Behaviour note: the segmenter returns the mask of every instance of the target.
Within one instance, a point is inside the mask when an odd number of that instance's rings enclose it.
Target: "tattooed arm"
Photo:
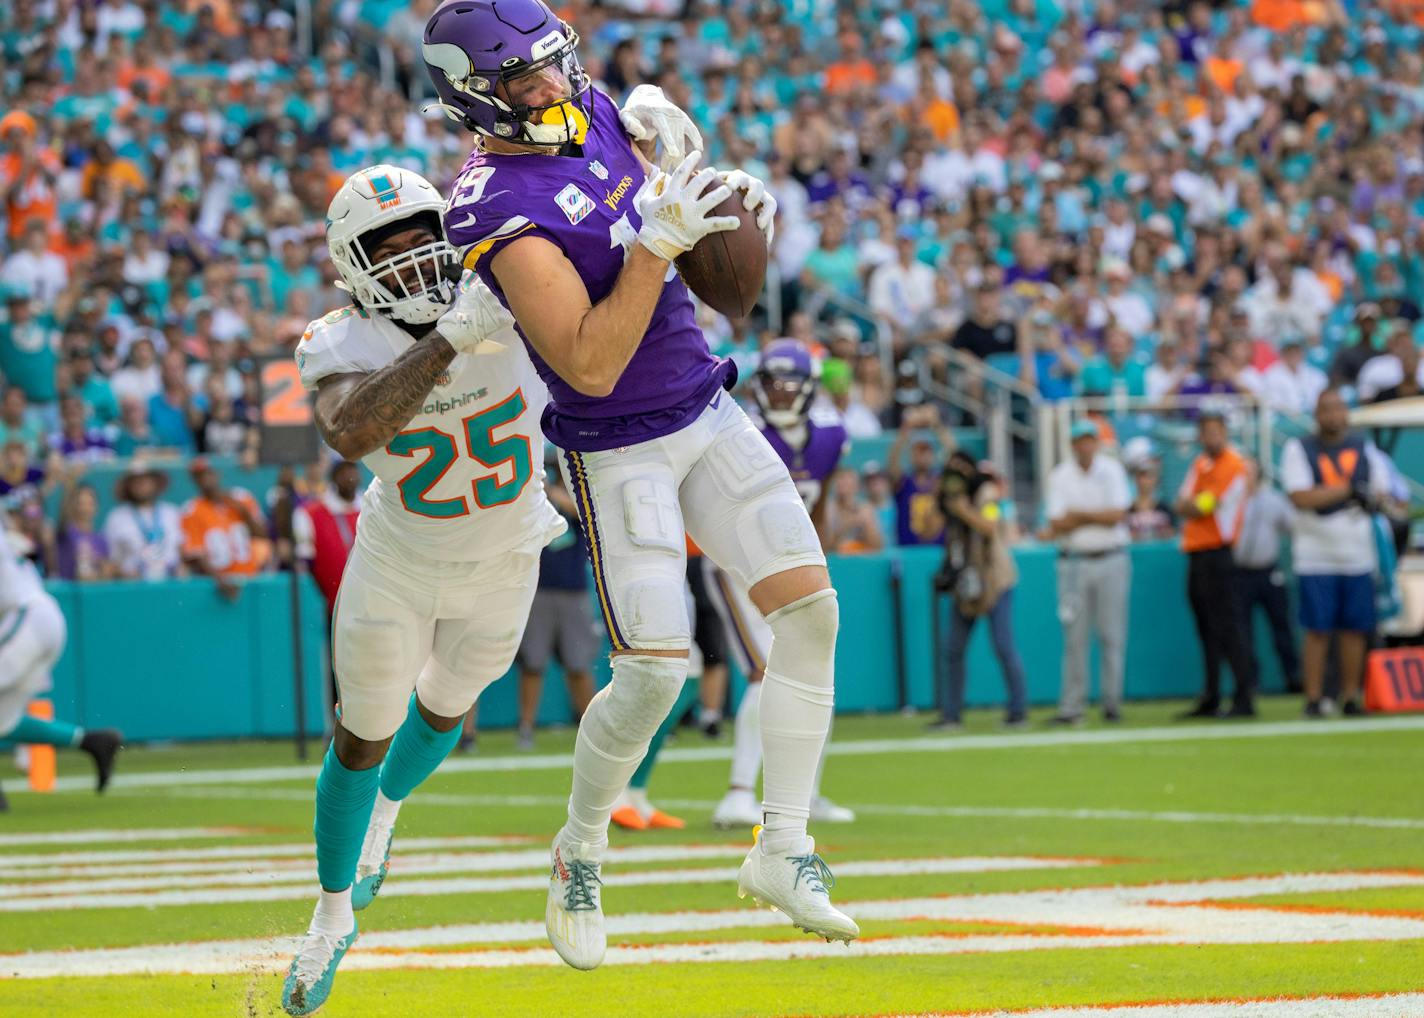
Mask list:
[[[384,368],[370,373],[352,373],[332,375],[322,380],[316,392],[314,410],[316,426],[324,441],[347,460],[356,460],[385,445],[415,416],[441,373],[447,369],[456,355],[454,348],[439,335],[431,335],[412,346]]]

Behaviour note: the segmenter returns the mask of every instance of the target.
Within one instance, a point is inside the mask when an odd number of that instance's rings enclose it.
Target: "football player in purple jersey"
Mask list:
[[[611,808],[683,686],[691,637],[685,599],[685,533],[742,585],[774,634],[763,682],[764,825],[738,876],[739,892],[784,911],[796,926],[829,939],[853,939],[858,926],[830,902],[831,875],[807,831],[812,786],[833,710],[833,663],[839,611],[817,535],[785,464],[726,391],[736,381],[734,365],[711,355],[673,261],[710,233],[738,227],[737,217],[712,215],[716,205],[737,191],[770,241],[775,205],[762,182],[740,171],[699,170],[701,137],[694,124],[654,88],[636,89],[622,110],[592,83],[577,59],[578,35],[539,0],[446,0],[427,22],[421,51],[445,113],[479,138],[450,196],[445,219],[450,241],[510,311],[551,396],[543,431],[562,451],[561,468],[578,505],[599,599],[613,647],[613,680],[593,700],[578,731],[567,821],[554,840],[545,928],[564,961],[584,970],[600,965],[606,949],[600,875]]]

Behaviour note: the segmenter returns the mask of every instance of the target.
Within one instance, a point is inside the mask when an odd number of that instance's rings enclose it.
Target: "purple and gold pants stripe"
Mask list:
[[[612,595],[608,586],[602,551],[602,544],[596,511],[582,457],[578,452],[566,451],[565,456],[574,489],[573,493],[586,541],[586,548],[592,568],[596,593],[614,651],[630,649],[616,620]]]

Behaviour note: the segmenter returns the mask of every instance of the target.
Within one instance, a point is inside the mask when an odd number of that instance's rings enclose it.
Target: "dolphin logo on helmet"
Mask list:
[[[329,253],[344,286],[362,308],[383,313],[413,326],[432,322],[448,309],[455,295],[447,274],[458,264],[458,254],[447,242],[441,216],[446,203],[438,190],[420,175],[393,165],[381,164],[361,169],[348,178],[332,199],[326,216],[326,234]],[[420,226],[427,227],[432,240],[376,262],[370,257],[385,237]]]
[[[422,55],[440,101],[434,105],[450,118],[478,134],[520,144],[558,148],[583,143],[591,118],[592,84],[577,58],[578,35],[541,0],[445,0],[430,17],[423,34]],[[510,84],[533,75],[544,75],[559,84],[565,94],[552,102],[534,106],[512,99]]]

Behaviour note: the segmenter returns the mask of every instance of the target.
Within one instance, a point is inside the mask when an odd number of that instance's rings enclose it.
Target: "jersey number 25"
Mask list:
[[[515,434],[496,440],[494,429],[513,422],[526,411],[526,401],[520,389],[501,402],[462,420],[465,450],[471,459],[491,472],[474,480],[471,485],[476,508],[486,509],[508,504],[517,500],[532,476],[533,457],[529,437]],[[447,520],[469,515],[471,510],[466,496],[432,500],[427,497],[430,491],[445,475],[455,463],[460,451],[455,437],[433,426],[398,433],[386,447],[391,455],[410,457],[421,451],[428,451],[427,458],[399,481],[398,488],[403,506],[408,512],[429,518]],[[512,466],[512,476],[501,482],[500,474]]]

